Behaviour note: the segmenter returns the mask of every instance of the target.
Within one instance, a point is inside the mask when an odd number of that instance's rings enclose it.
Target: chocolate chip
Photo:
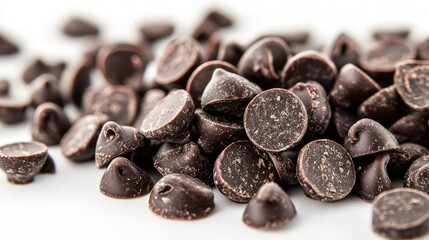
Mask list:
[[[201,148],[204,152],[209,153],[217,152],[224,149],[227,146],[234,141],[246,139],[246,135],[244,129],[242,121],[233,119],[227,117],[223,117],[211,115],[205,112],[201,109],[197,109],[195,112],[195,125],[198,137],[197,143]]]
[[[223,195],[224,195],[229,199],[236,202],[248,202],[256,193],[262,185],[275,180],[275,169],[269,158],[248,141],[236,141],[225,148],[217,158],[214,167],[213,176],[215,184]]]
[[[63,78],[60,84],[60,88],[62,95],[67,102],[70,102],[79,107],[83,106],[82,105],[83,97],[85,90],[90,86],[91,82],[91,67],[89,64],[87,59],[83,59],[70,69],[67,75]]]
[[[399,143],[410,142],[420,144],[426,147],[429,147],[429,128],[428,124],[429,118],[429,114],[424,112],[415,112],[401,118],[390,126],[389,129],[392,133],[397,139]]]
[[[182,220],[191,220],[206,217],[212,212],[215,206],[213,192],[209,187],[199,180],[183,174],[171,174],[164,177],[156,183],[150,195],[149,202],[149,209],[164,218]]]
[[[142,36],[145,40],[147,40],[152,43],[169,36],[174,32],[174,25],[170,23],[164,22],[154,22],[150,23],[146,23],[140,27],[140,32]]]
[[[210,61],[202,64],[195,69],[189,78],[186,87],[186,89],[192,97],[194,101],[195,106],[200,106],[201,99],[202,93],[203,95],[204,90],[210,81],[215,70],[219,68],[231,73],[237,73],[236,67],[226,62],[220,61]]]
[[[297,163],[297,174],[298,180],[303,188],[306,195],[313,199],[329,202],[332,202],[340,200],[346,197],[351,191],[356,180],[356,174],[353,162],[350,155],[342,146],[331,140],[325,139],[320,139],[311,142],[304,146],[299,153]]]
[[[337,73],[337,70],[334,63],[326,56],[318,52],[312,50],[308,50],[299,53],[289,59],[287,63],[282,72],[282,80],[286,85],[290,87],[294,85],[299,82],[305,82],[309,80],[313,80],[319,83],[328,91],[330,90],[334,83],[335,77]]]
[[[32,106],[36,107],[43,103],[48,102],[54,103],[63,108],[64,104],[58,85],[58,81],[54,75],[48,74],[45,73],[36,78],[33,83],[32,88],[33,86],[32,95]]]
[[[217,56],[220,47],[221,41],[221,39],[215,34],[213,34],[204,42],[201,43],[203,48],[203,61],[208,61],[215,60]]]
[[[243,77],[259,85],[264,88],[268,87],[273,84],[280,81],[282,70],[291,55],[289,47],[282,39],[273,37],[274,38],[265,38],[260,40],[247,49],[238,63],[238,71]]]
[[[90,50],[86,51],[83,55],[83,60],[84,58],[88,66],[92,69],[96,67],[97,57],[98,53],[102,46],[100,44],[96,44],[96,45],[91,47]]]
[[[185,39],[176,39],[170,42],[164,50],[163,54],[162,54],[157,66],[157,74],[155,79],[156,83],[167,88],[172,88],[185,85],[189,77],[192,72],[200,63],[202,59],[202,55],[201,48],[195,40],[191,39],[183,38]]]
[[[412,163],[417,159],[425,155],[429,155],[429,150],[421,145],[413,143],[404,143],[399,145],[399,147],[395,152],[389,153],[390,159],[387,169],[390,177],[396,177],[403,178],[406,172],[409,168]]]
[[[394,85],[382,89],[370,97],[361,104],[358,109],[358,115],[362,118],[370,118],[386,126],[388,126],[404,115],[408,109],[396,91]]]
[[[415,110],[419,111],[428,110],[429,108],[429,74],[429,61],[417,61],[413,60],[411,61],[406,61],[402,62],[396,66],[396,70],[394,78],[395,86],[398,93],[404,102],[410,107]]]
[[[10,84],[8,80],[4,79],[0,79],[0,97],[8,96],[9,94]]]
[[[178,173],[187,175],[192,177],[197,178],[203,182],[208,185],[213,185],[212,170],[212,164],[208,158],[204,154],[198,146],[198,145],[192,142],[190,142],[183,145],[177,145],[169,143],[165,143],[162,145],[171,145],[167,147],[161,147],[157,154],[153,157],[154,163],[155,168],[164,176],[169,174]]]
[[[360,120],[353,125],[349,130],[347,137],[345,139],[344,146],[353,158],[358,157],[364,156],[372,154],[379,152],[383,152],[397,149],[399,145],[396,139],[392,133],[377,122],[371,119],[364,118]]]
[[[166,96],[165,92],[159,89],[149,89],[144,95],[140,102],[140,109],[138,117],[134,124],[135,128],[140,128],[142,124],[143,121],[152,109],[156,106],[157,102]]]
[[[298,182],[296,175],[296,167],[294,161],[291,160],[287,154],[275,153],[269,153],[268,155],[274,166],[277,174],[276,176],[276,180],[280,185],[285,186],[295,185],[299,183]]]
[[[353,124],[354,124],[360,119],[357,114],[355,110],[353,109],[336,108],[333,110],[333,114],[332,116],[336,131],[340,139],[342,140],[346,138],[349,130]]]
[[[357,44],[351,37],[344,33],[341,33],[336,39],[333,44],[330,54],[330,56],[332,60],[335,64],[338,70],[343,69],[341,68],[347,64],[349,64],[358,65],[358,61],[361,54],[361,52],[360,48]]]
[[[256,96],[247,106],[244,116],[244,126],[247,135],[252,143],[259,148],[269,152],[279,152],[288,150],[299,143],[304,136],[308,123],[308,118],[306,108],[300,99],[293,93],[285,89],[276,88],[264,91]]]
[[[389,39],[387,40],[391,39],[406,40],[410,33],[410,29],[408,28],[399,28],[395,29],[379,29],[375,31],[374,31],[373,35],[374,39],[378,40]]]
[[[32,127],[32,139],[43,143],[47,145],[55,145],[59,144],[60,140],[70,127],[70,123],[62,108],[54,103],[43,103],[37,107],[35,111],[33,116]]]
[[[19,51],[18,46],[5,36],[2,34],[0,34],[0,55],[10,55],[18,52]]]
[[[61,79],[62,74],[64,69],[65,69],[66,65],[64,62],[58,62],[54,64],[50,65],[46,63],[42,60],[40,59],[36,59],[24,69],[23,78],[24,82],[29,83],[30,83],[35,79],[41,75],[45,73],[49,73],[53,75],[57,80]]]
[[[112,160],[102,177],[100,185],[100,191],[105,195],[113,198],[124,199],[133,198],[143,196],[149,193],[152,189],[154,184],[152,180],[149,175],[138,167],[133,163],[127,159],[122,157],[118,157]]]
[[[109,118],[105,115],[97,114],[99,115],[87,115],[82,117],[75,121],[68,131],[66,133],[62,139],[60,143],[60,147],[62,152],[65,157],[75,162],[81,162],[88,161],[94,159],[96,147],[97,139],[103,125]]]
[[[39,172],[39,174],[54,174],[56,172],[56,168],[55,163],[51,156],[48,154],[47,158],[45,162]]]
[[[296,215],[296,210],[294,204],[286,193],[275,183],[270,182],[262,186],[246,207],[242,218],[243,222],[249,226],[256,228],[265,230],[278,229],[288,224]]]
[[[18,100],[16,99],[4,98],[0,98],[0,122],[2,122],[6,124],[14,124],[22,122],[25,118],[25,114],[27,109],[30,104],[30,100],[22,99]]]
[[[331,109],[323,86],[318,83],[313,81],[311,81],[304,83],[297,83],[289,90],[298,96],[305,106],[307,112],[308,120],[308,124],[306,132],[306,137],[313,138],[322,135],[327,128],[329,124],[331,116]]]
[[[48,154],[48,149],[46,145],[42,143],[36,142],[17,142],[15,143],[8,144],[0,147],[0,168],[6,173],[7,179],[9,182],[17,184],[26,184],[31,182],[34,180],[34,176],[38,173],[46,161]]]
[[[370,77],[360,69],[352,64],[346,64],[340,71],[337,77],[335,84],[330,93],[330,97],[331,103],[338,107],[344,108],[355,107],[359,105],[367,99],[376,93],[381,89],[379,85]]]
[[[260,87],[237,74],[228,72],[222,69],[216,69],[201,96],[201,105],[204,110],[211,113],[229,115],[235,117],[242,117],[245,109],[250,100],[254,98],[258,93],[262,92]]]
[[[200,42],[204,42],[205,41],[209,38],[217,31],[222,28],[228,27],[232,25],[233,21],[229,17],[222,13],[216,10],[212,10],[207,14],[203,20],[196,28],[192,34],[193,38]]]
[[[221,42],[217,55],[216,59],[219,60],[227,62],[235,66],[237,65],[245,50],[242,46],[236,43],[227,43]]]
[[[419,158],[412,163],[405,176],[404,187],[407,187],[419,190],[425,192],[429,195],[429,155],[426,155]]]
[[[417,58],[421,60],[429,60],[429,38],[427,39],[418,45],[417,50]]]
[[[63,29],[63,33],[71,37],[95,36],[99,34],[99,31],[97,27],[92,23],[85,19],[78,17],[74,17],[70,19],[69,19],[65,25]]]
[[[151,140],[158,140],[163,142],[167,142],[183,144],[190,141],[191,137],[190,132],[195,108],[191,96],[184,90],[172,90],[167,96],[160,100],[158,102],[154,108],[148,113],[142,124],[141,128],[145,137]]]
[[[106,167],[114,158],[119,156],[130,152],[145,145],[147,140],[146,140],[141,131],[133,127],[127,126],[122,126],[112,121],[107,121],[103,126],[100,133],[96,144],[95,159],[96,164],[98,168]]]
[[[390,158],[389,153],[378,153],[378,154],[369,156],[368,159],[359,159],[359,161],[356,161],[357,168],[356,175],[356,183],[354,189],[355,194],[359,197],[367,201],[371,201],[379,194],[392,188],[392,184],[391,180],[388,175],[387,168]]]
[[[372,228],[374,232],[385,238],[394,239],[408,239],[421,237],[429,232],[429,195],[417,190],[404,188],[397,188],[381,194],[374,200],[372,212]]]

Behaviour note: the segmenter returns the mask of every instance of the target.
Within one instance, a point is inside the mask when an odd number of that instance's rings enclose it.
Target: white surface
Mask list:
[[[257,239],[378,239],[371,231],[371,205],[353,196],[336,203],[323,203],[306,198],[298,187],[287,190],[296,206],[298,216],[290,225],[278,231],[270,232],[257,231],[244,225],[241,220],[245,205],[232,203],[215,190],[216,210],[209,218],[191,222],[166,220],[153,214],[147,207],[148,196],[131,200],[117,200],[106,197],[99,192],[99,184],[103,171],[97,169],[93,163],[74,164],[64,158],[56,146],[49,150],[55,160],[57,168],[57,174],[37,176],[33,183],[26,185],[14,185],[7,182],[4,173],[0,172],[0,239],[151,239],[155,237],[162,239]],[[236,27],[225,32],[225,39],[235,39],[244,44],[259,34],[276,31],[287,31],[303,27],[312,30],[314,43],[329,43],[341,30],[346,30],[365,44],[370,39],[368,31],[380,24],[411,26],[414,30],[412,37],[419,40],[429,34],[427,23],[429,19],[427,11],[429,5],[427,1],[307,1],[220,1],[216,2],[143,0],[135,1],[87,1],[83,0],[63,1],[11,1],[1,0],[0,5],[0,30],[18,42],[22,49],[19,55],[11,57],[0,57],[0,77],[6,77],[14,81],[14,95],[28,96],[28,90],[20,81],[22,69],[32,58],[40,56],[48,60],[76,60],[85,49],[86,43],[91,43],[91,39],[73,40],[62,36],[59,30],[63,22],[73,14],[86,16],[100,25],[103,40],[109,42],[120,40],[134,42],[138,36],[137,28],[141,22],[169,19],[177,24],[177,35],[189,34],[198,20],[202,18],[208,7],[215,7],[225,11],[237,21]],[[27,123],[11,126],[0,125],[0,144],[30,140],[30,127]]]

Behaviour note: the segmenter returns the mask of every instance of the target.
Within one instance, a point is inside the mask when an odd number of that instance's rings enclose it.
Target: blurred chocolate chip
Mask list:
[[[282,70],[291,55],[289,47],[282,39],[273,37],[274,38],[264,38],[255,43],[246,50],[238,63],[238,71],[243,77],[259,85],[264,88],[268,87],[273,84],[280,81]]]
[[[417,59],[424,60],[429,60],[429,38],[428,38],[418,45],[417,50]]]
[[[170,23],[164,22],[153,22],[151,23],[147,23],[141,26],[140,28],[140,32],[143,38],[148,41],[152,43],[169,36],[174,32],[174,25]]]
[[[139,114],[136,121],[135,121],[134,125],[137,129],[141,127],[143,121],[152,109],[156,106],[157,102],[166,96],[165,92],[159,89],[149,89],[144,95],[140,102],[140,107]]]
[[[242,117],[245,109],[250,100],[252,100],[258,93],[262,92],[261,88],[238,74],[228,72],[222,69],[216,69],[204,90],[201,97],[201,106],[205,111],[216,114],[223,114],[235,117]]]
[[[0,56],[3,55],[10,55],[18,52],[19,51],[18,46],[9,39],[4,35],[0,33]]]
[[[111,162],[102,177],[100,185],[100,191],[105,195],[113,198],[124,199],[133,198],[143,196],[149,193],[152,189],[154,184],[152,180],[149,175],[138,167],[133,163],[127,159],[122,157],[117,157]]]
[[[358,61],[361,54],[361,52],[360,48],[357,44],[351,37],[346,34],[342,33],[336,39],[333,44],[330,54],[330,56],[332,60],[335,64],[338,70],[343,69],[341,68],[347,64],[349,64],[358,65]]]
[[[404,180],[404,187],[407,187],[419,190],[425,192],[429,195],[429,155],[426,155],[419,158],[413,162],[406,173]]]
[[[414,112],[403,117],[399,119],[389,127],[389,131],[396,137],[399,143],[410,142],[420,144],[426,147],[429,147],[429,128],[428,124],[429,118],[429,114],[425,112]]]
[[[42,60],[40,59],[36,59],[27,66],[24,71],[23,75],[23,79],[25,83],[30,83],[35,79],[41,75],[45,73],[49,73],[53,75],[57,80],[61,79],[62,74],[64,69],[65,69],[66,65],[64,62],[58,62],[54,64],[50,65],[46,63]]]
[[[336,131],[340,139],[343,140],[345,139],[351,126],[357,122],[360,119],[357,114],[355,110],[355,109],[334,108],[332,116],[333,120]]]
[[[289,88],[299,82],[305,82],[309,80],[315,81],[321,84],[325,89],[328,92],[334,84],[335,77],[337,73],[337,70],[334,63],[326,56],[318,52],[311,50],[301,52],[290,58],[282,72],[282,80]]]
[[[45,162],[39,172],[39,174],[54,174],[56,172],[56,168],[55,163],[51,156],[48,154],[47,158]]]
[[[187,220],[191,220],[206,217],[212,212],[215,206],[214,199],[214,195],[212,189],[199,180],[183,174],[171,174],[164,177],[156,183],[150,195],[149,202],[149,209],[162,217],[170,219]]]
[[[242,46],[236,43],[229,43],[221,42],[217,55],[216,59],[218,60],[227,62],[235,66],[237,66],[237,65],[245,50]]]
[[[313,81],[308,82],[304,83],[301,82],[294,85],[290,90],[299,97],[305,106],[306,110],[307,110],[308,122],[306,133],[305,133],[307,137],[312,138],[322,135],[327,128],[329,124],[331,116],[331,108],[324,89],[323,86],[318,83]]]
[[[268,230],[281,228],[289,223],[297,214],[293,203],[287,194],[275,183],[270,182],[262,186],[248,204],[245,209],[242,220],[247,225],[259,229]]]
[[[100,133],[96,144],[95,159],[96,164],[98,168],[106,167],[114,158],[130,152],[138,148],[142,147],[146,144],[146,140],[142,132],[138,129],[133,127],[127,126],[122,126],[112,121],[107,121],[103,126]]]
[[[257,95],[247,106],[244,116],[244,126],[247,135],[252,143],[259,148],[269,152],[280,152],[288,150],[298,144],[304,136],[308,125],[308,120],[307,111],[304,104],[295,94],[290,91],[285,89],[275,88],[263,92]]]
[[[64,156],[69,159],[75,162],[82,162],[86,161],[93,160],[95,155],[96,145],[98,137],[103,125],[109,118],[105,115],[97,114],[99,115],[87,115],[80,118],[74,122],[70,128],[65,134],[61,140],[60,145],[61,150]]]
[[[101,94],[102,90],[102,89],[94,87],[95,86],[91,86],[87,88],[83,92],[81,108],[84,114],[90,114],[92,111],[92,107],[95,102]]]
[[[54,103],[61,107],[65,106],[61,95],[60,90],[58,86],[58,81],[54,75],[48,74],[46,73],[41,75],[35,79],[32,85],[32,106],[36,107],[43,103],[48,102]]]
[[[32,139],[43,143],[49,146],[59,144],[60,140],[70,127],[70,123],[62,108],[54,103],[43,103],[37,107],[35,111],[33,116],[32,127]]]
[[[297,174],[298,180],[307,196],[313,199],[322,201],[331,202],[337,201],[346,197],[352,190],[356,180],[356,174],[353,162],[348,152],[340,145],[332,140],[324,139],[320,139],[311,142],[304,146],[299,153],[297,163]]]
[[[410,29],[408,28],[403,28],[391,29],[385,28],[387,29],[379,29],[373,32],[373,38],[377,40],[381,40],[388,39],[386,40],[393,39],[402,40],[406,40],[410,33]]]
[[[195,108],[191,96],[183,89],[171,91],[167,96],[160,100],[158,102],[155,106],[148,114],[144,120],[141,127],[143,133],[148,139],[181,144],[189,142],[191,138],[190,132]]]
[[[345,108],[354,107],[359,105],[367,99],[376,93],[381,89],[379,85],[369,76],[356,66],[352,64],[346,64],[340,71],[338,75],[335,83],[330,93],[330,100],[332,104],[338,107]]]
[[[8,181],[15,184],[26,184],[31,182],[34,180],[34,176],[39,173],[40,170],[46,161],[48,154],[48,149],[46,145],[42,143],[36,142],[18,142],[9,144],[0,146],[0,167],[6,174]]]
[[[87,66],[91,68],[92,69],[96,67],[97,60],[97,56],[102,46],[99,44],[95,44],[97,45],[93,46],[87,51],[83,54],[83,58],[87,64]]]
[[[425,155],[429,155],[429,150],[423,146],[413,143],[404,143],[399,145],[399,148],[391,153],[389,153],[390,159],[387,169],[390,177],[394,177],[403,178],[406,172],[409,168],[412,163],[417,159]]]
[[[275,169],[269,158],[248,141],[236,141],[225,148],[217,158],[214,167],[213,176],[215,184],[222,194],[234,202],[248,202],[256,193],[262,185],[275,180]]]
[[[91,22],[85,19],[78,17],[73,17],[67,21],[63,28],[63,33],[71,37],[72,37],[95,36],[99,34],[99,31],[97,27]]]
[[[10,84],[8,80],[4,79],[0,79],[0,97],[8,96],[9,94],[10,88]]]
[[[299,184],[296,175],[296,167],[294,161],[291,160],[287,155],[288,154],[274,153],[269,153],[268,155],[274,166],[277,174],[276,177],[276,181],[282,186],[287,186]]]
[[[356,122],[349,130],[347,137],[345,138],[344,147],[346,148],[353,158],[358,157],[365,156],[376,153],[380,152],[384,152],[397,149],[399,145],[396,139],[392,133],[377,122],[371,119],[364,118]]]
[[[192,34],[193,38],[200,42],[204,42],[205,41],[209,38],[217,31],[222,28],[225,28],[230,26],[234,23],[233,22],[229,17],[222,13],[216,10],[211,10],[205,17],[201,22],[195,29]]]
[[[23,99],[17,100],[19,99],[0,98],[0,122],[2,122],[6,124],[14,124],[22,122],[25,119],[26,111],[31,101],[29,100]]]
[[[60,88],[63,98],[68,102],[72,103],[78,107],[82,107],[83,96],[86,88],[90,87],[91,81],[91,67],[86,59],[83,59],[74,66],[70,68],[68,74],[64,77],[60,83]]]
[[[213,34],[204,42],[201,43],[203,50],[203,62],[208,61],[215,60],[217,56],[221,43],[221,39],[215,34]]]

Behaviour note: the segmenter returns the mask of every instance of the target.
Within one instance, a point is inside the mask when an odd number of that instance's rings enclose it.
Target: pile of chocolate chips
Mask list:
[[[33,142],[13,143],[0,147],[0,165],[10,182],[20,184],[30,183],[38,173],[54,173],[56,167],[47,152],[48,146],[59,145],[65,157],[74,162],[95,161],[97,168],[107,168],[100,182],[100,192],[112,198],[133,198],[149,194],[149,209],[164,218],[188,220],[208,217],[215,207],[212,187],[216,186],[223,195],[234,202],[248,203],[242,221],[252,227],[268,230],[284,226],[297,215],[294,205],[284,190],[299,184],[308,198],[326,202],[335,202],[352,195],[373,203],[373,230],[387,238],[412,238],[427,234],[429,228],[429,39],[417,46],[408,38],[409,30],[374,32],[374,46],[364,51],[349,35],[341,34],[329,48],[329,56],[307,44],[309,33],[274,33],[261,36],[246,45],[223,41],[220,36],[221,30],[234,24],[229,17],[217,11],[211,11],[190,35],[171,40],[159,57],[155,55],[153,49],[161,39],[168,37],[175,31],[172,24],[160,22],[141,26],[141,40],[137,43],[106,43],[84,54],[81,60],[71,65],[61,62],[49,64],[40,59],[31,63],[23,74],[23,80],[33,86],[30,99],[18,101],[9,96],[9,81],[0,80],[0,121],[7,125],[24,121],[27,113],[31,113]],[[62,32],[71,37],[97,36],[100,30],[86,19],[74,18],[67,23]],[[19,48],[4,36],[0,36],[0,55],[15,54]],[[155,58],[157,65],[156,78],[144,79],[146,68]],[[71,121],[63,109],[71,105],[80,110],[80,117]],[[104,79],[102,87],[95,87],[93,71],[99,71]],[[163,177],[155,184],[148,172],[158,171]],[[405,187],[392,189],[392,179],[402,179]],[[66,68],[69,74],[62,74]]]

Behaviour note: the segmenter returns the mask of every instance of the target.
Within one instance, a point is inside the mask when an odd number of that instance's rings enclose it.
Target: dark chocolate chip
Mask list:
[[[373,35],[374,39],[379,40],[387,39],[391,39],[406,40],[410,33],[410,29],[408,28],[399,28],[395,29],[379,29],[373,32]]]
[[[67,21],[63,29],[63,33],[71,37],[72,37],[95,36],[99,34],[99,30],[98,29],[93,23],[88,21],[88,20],[78,17],[73,17]]]
[[[117,157],[111,162],[102,177],[100,185],[100,191],[105,195],[113,198],[124,199],[133,198],[143,196],[149,193],[152,189],[154,185],[152,180],[149,175],[133,163],[127,159],[122,157]]]
[[[287,154],[277,153],[268,153],[269,157],[273,164],[276,170],[277,175],[276,177],[276,181],[282,186],[287,186],[299,184],[296,175],[296,167],[294,161],[291,160]]]
[[[174,25],[170,23],[162,22],[153,22],[151,23],[147,23],[142,26],[141,25],[140,31],[143,38],[148,41],[152,43],[164,38],[165,38],[173,34],[174,30]]]
[[[18,46],[5,36],[2,34],[0,34],[0,55],[10,55],[18,52],[19,51]]]
[[[395,152],[389,153],[390,157],[390,161],[387,169],[390,177],[396,177],[403,178],[406,172],[409,168],[412,163],[417,159],[425,155],[429,155],[429,150],[421,145],[413,143],[404,143],[399,145],[399,147]]]
[[[92,111],[92,107],[93,105],[100,95],[100,94],[102,91],[102,89],[93,87],[90,86],[84,90],[82,98],[82,106],[81,108],[84,114],[90,114]]]
[[[82,162],[86,161],[93,160],[95,155],[96,145],[99,134],[103,125],[109,118],[105,115],[99,115],[86,115],[75,121],[71,127],[66,133],[62,139],[60,143],[60,147],[62,152],[65,157],[75,162]]]
[[[330,93],[330,99],[331,103],[337,107],[346,108],[359,106],[363,102],[370,97],[376,93],[381,89],[379,85],[369,76],[356,66],[352,64],[346,64],[340,71],[338,75],[335,83]]]
[[[333,44],[330,54],[330,56],[332,60],[335,64],[338,70],[343,69],[341,68],[347,64],[349,64],[358,65],[358,61],[360,57],[361,53],[360,47],[357,44],[351,37],[343,33],[336,38],[336,39]]]
[[[238,74],[228,72],[222,69],[216,69],[201,96],[201,106],[205,111],[216,114],[223,114],[235,117],[242,117],[245,109],[247,105],[258,93],[262,92],[261,88]]]
[[[352,191],[356,178],[356,174],[353,162],[350,155],[342,146],[335,142],[327,139],[320,139],[311,142],[304,146],[299,153],[297,163],[297,174],[298,180],[303,188],[306,195],[313,199],[329,202],[332,202],[340,200],[344,198]]]
[[[89,64],[87,59],[82,59],[79,63],[72,67],[66,75],[62,80],[60,84],[60,88],[62,95],[67,102],[70,102],[79,107],[82,107],[83,96],[86,89],[90,86],[91,82],[91,67]]]
[[[137,129],[141,127],[143,121],[152,109],[156,106],[157,102],[166,96],[165,92],[159,89],[149,89],[144,95],[140,102],[140,107],[139,114],[136,121],[135,121],[134,125]]]
[[[26,111],[31,102],[32,101],[23,99],[19,100],[6,98],[0,98],[0,122],[2,122],[6,124],[14,124],[22,122],[25,118]]]
[[[163,54],[162,54],[157,66],[157,74],[155,79],[156,83],[167,88],[172,88],[180,86],[184,86],[189,77],[192,72],[200,63],[202,59],[202,51],[200,46],[195,40],[191,39],[183,38],[185,39],[177,39],[170,42],[164,50]]]
[[[324,90],[323,86],[318,83],[313,81],[308,82],[304,83],[301,82],[294,85],[290,90],[299,97],[305,106],[307,111],[308,121],[308,126],[306,132],[306,137],[313,138],[322,135],[327,128],[330,122],[331,114],[331,110],[330,106],[329,101],[326,95],[326,91]]]
[[[57,80],[61,79],[62,74],[64,69],[65,69],[66,65],[64,62],[60,62],[50,65],[49,65],[42,60],[40,59],[36,59],[27,66],[24,71],[23,75],[23,79],[26,83],[30,83],[35,79],[41,75],[45,73],[49,73],[53,75]]]
[[[212,212],[215,206],[214,199],[214,195],[212,189],[199,180],[183,174],[171,174],[164,177],[156,183],[150,195],[149,202],[149,209],[164,218],[182,220],[191,220],[206,217]]]
[[[58,80],[56,79],[54,75],[48,74],[45,73],[36,78],[33,83],[32,98],[32,106],[36,107],[43,103],[48,102],[54,103],[62,107],[64,106],[64,102],[62,98],[58,84]]]
[[[232,73],[237,73],[236,67],[226,62],[220,61],[210,61],[202,64],[195,69],[189,78],[188,83],[187,81],[186,89],[192,97],[194,101],[195,106],[200,107],[201,97],[206,87],[210,81],[215,70],[219,68]]]
[[[205,18],[205,21],[209,21],[215,23],[218,27],[222,28],[232,26],[233,24],[233,20],[226,15],[226,14],[221,12],[217,10],[212,10],[208,12]]]
[[[235,66],[237,65],[245,50],[242,46],[236,43],[227,43],[221,42],[218,53],[217,54],[217,60],[224,61],[229,63]]]
[[[399,143],[410,142],[420,144],[426,147],[429,147],[429,128],[428,124],[429,118],[429,114],[425,112],[415,112],[401,118],[390,126],[389,129],[392,133],[397,139]]]
[[[39,174],[54,174],[56,172],[56,168],[55,163],[51,156],[48,154],[47,158],[45,162],[39,172]]]
[[[299,53],[289,59],[287,63],[282,72],[282,80],[289,88],[299,82],[305,82],[309,80],[315,81],[321,84],[328,92],[334,84],[335,77],[337,73],[337,70],[334,63],[326,56],[318,52],[312,50],[308,50]]]
[[[291,52],[287,44],[282,39],[273,37],[271,38],[264,38],[255,43],[245,51],[238,64],[238,70],[240,74],[247,79],[265,88],[275,83],[280,81],[281,76],[281,72],[286,63],[291,56]]]
[[[5,79],[0,79],[0,97],[8,96],[9,95],[10,85],[9,81]]]
[[[391,86],[386,88],[383,88],[363,102],[361,104],[358,109],[358,115],[362,118],[370,118],[377,121],[383,125],[388,126],[394,122],[405,114],[407,110],[406,106],[396,91],[395,86]]]
[[[210,36],[205,42],[201,43],[203,48],[203,61],[208,61],[215,60],[217,56],[221,43],[221,39],[215,34],[214,34]]]
[[[425,156],[419,158],[412,163],[410,167],[406,173],[405,178],[404,187],[407,187],[419,190],[425,192],[429,195],[429,155],[425,155]]]
[[[35,111],[33,116],[32,127],[32,139],[43,143],[49,146],[52,145],[57,145],[70,127],[70,123],[62,108],[54,103],[43,103],[37,107]]]
[[[6,174],[8,181],[12,183],[19,184],[26,184],[31,182],[34,180],[34,176],[39,173],[40,170],[46,161],[48,154],[48,149],[46,145],[42,143],[36,142],[18,142],[9,144],[0,147],[0,167]]]
[[[359,197],[367,201],[371,201],[379,194],[392,188],[392,184],[391,180],[388,175],[387,168],[390,158],[389,153],[378,153],[378,154],[370,156],[366,159],[360,159],[356,161],[357,168],[356,175],[357,175],[356,182],[354,189],[355,194]]]
[[[183,144],[190,141],[191,137],[190,132],[195,108],[191,96],[184,90],[172,90],[167,96],[160,100],[158,102],[154,108],[148,113],[142,124],[141,128],[145,137],[151,140],[157,140],[163,142],[167,142]]]
[[[418,45],[417,50],[417,58],[421,60],[429,60],[429,38],[427,39]]]
[[[332,116],[336,131],[340,139],[342,140],[346,138],[349,130],[351,126],[357,122],[360,119],[357,114],[355,110],[356,109],[354,109],[335,108],[333,111],[333,115]]]
[[[211,10],[213,11],[210,11],[196,28],[192,34],[193,38],[200,42],[204,42],[205,41],[209,38],[217,31],[222,28],[225,28],[230,26],[234,23],[233,22],[229,17],[222,13],[216,10]]]
[[[304,136],[307,128],[308,122],[307,110],[301,100],[295,94],[290,91],[285,89],[275,88],[263,92],[257,95],[247,106],[244,116],[244,126],[247,135],[254,145],[259,148],[269,152],[280,152],[288,150],[298,144]]]
[[[429,110],[429,61],[417,61],[413,60],[411,61],[406,61],[402,62],[396,66],[396,70],[395,74],[394,79],[396,90],[402,99],[407,105],[413,109],[418,111]]]
[[[345,139],[344,146],[353,158],[358,157],[365,156],[379,152],[383,152],[397,149],[399,145],[396,139],[392,133],[377,122],[371,119],[364,118],[358,121],[350,128],[347,136]]]
[[[270,182],[262,186],[254,197],[250,201],[246,207],[242,218],[243,222],[249,226],[259,229],[268,230],[281,228],[286,225],[292,220],[293,220],[297,213],[293,203],[285,191],[282,189],[275,183]]]
[[[142,132],[138,129],[133,127],[127,126],[121,126],[113,121],[109,121],[104,124],[98,137],[96,145],[95,157],[95,161],[98,168],[106,167],[114,158],[119,156],[130,152],[138,148],[142,147],[146,144],[146,140]]]
[[[374,200],[372,212],[372,228],[374,232],[385,238],[394,239],[408,239],[421,237],[429,232],[429,196],[421,191],[405,188],[397,188],[381,194]]]
[[[223,195],[224,195],[229,199],[236,202],[248,202],[264,184],[275,180],[275,169],[268,157],[259,150],[249,141],[236,141],[225,148],[217,158],[214,165],[213,176],[215,184]]]
[[[183,145],[177,145],[169,143],[165,143],[162,145],[170,145],[168,148],[161,147],[157,154],[153,157],[154,163],[155,168],[164,176],[169,174],[178,173],[187,175],[192,177],[197,178],[203,182],[208,185],[213,185],[213,177],[212,164],[208,158],[204,154],[198,146],[198,145],[192,142],[190,142]]]
[[[96,67],[97,57],[98,53],[102,46],[100,44],[96,44],[98,45],[92,46],[92,48],[83,54],[83,58],[84,58],[88,66],[92,69]]]

